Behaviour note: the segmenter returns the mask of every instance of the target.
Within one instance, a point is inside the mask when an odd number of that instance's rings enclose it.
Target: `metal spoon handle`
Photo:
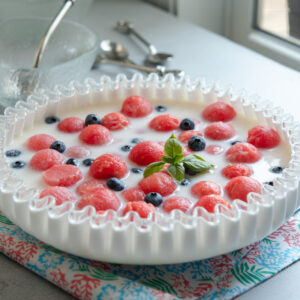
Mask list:
[[[101,58],[97,61],[100,63],[104,63],[117,65],[125,67],[140,70],[149,73],[160,73],[160,74],[165,71],[160,69],[159,69],[136,64],[129,61],[121,61],[113,60],[105,58]]]
[[[180,77],[184,75],[184,71],[176,69],[172,70],[168,70],[164,67],[161,66],[157,68],[148,67],[141,65],[136,64],[129,61],[121,61],[113,60],[101,57],[97,59],[97,63],[104,63],[117,65],[125,67],[139,70],[148,73],[156,73],[162,76],[166,74],[172,74],[176,77]]]
[[[126,34],[132,34],[144,44],[146,45],[149,50],[150,54],[152,54],[152,55],[157,53],[157,50],[155,46],[149,42],[137,32],[134,28],[133,24],[127,21],[118,21],[117,24],[116,29],[120,32]]]
[[[38,67],[42,58],[47,45],[52,35],[61,21],[69,10],[74,4],[76,0],[65,0],[64,4],[63,5],[51,23],[46,32],[42,38],[38,47],[35,55],[33,67],[36,68]]]

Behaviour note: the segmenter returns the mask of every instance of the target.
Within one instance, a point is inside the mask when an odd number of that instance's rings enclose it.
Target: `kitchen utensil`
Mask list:
[[[155,46],[149,42],[136,31],[133,24],[127,21],[118,21],[117,24],[116,29],[120,32],[127,35],[132,34],[137,38],[145,45],[147,46],[149,53],[146,57],[145,61],[148,63],[155,65],[160,65],[165,63],[172,58],[173,58],[173,54],[168,53],[158,52]]]

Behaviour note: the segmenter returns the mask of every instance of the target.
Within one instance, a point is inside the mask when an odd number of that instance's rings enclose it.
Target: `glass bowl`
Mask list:
[[[52,36],[47,46],[39,68],[32,67],[36,50],[43,35],[51,22],[51,18],[16,18],[3,21],[0,25],[0,103],[2,107],[14,105],[19,100],[26,100],[28,96],[35,90],[39,88],[53,88],[57,83],[66,84],[72,80],[80,80],[84,78],[91,68],[97,54],[98,48],[98,39],[95,33],[86,27],[75,22],[71,21],[62,21]]]
[[[44,17],[54,17],[62,5],[64,0],[0,0],[0,18],[1,20],[19,17],[37,17],[35,16]],[[64,18],[69,19],[76,21],[84,21],[85,18],[94,0],[78,0],[72,8]]]

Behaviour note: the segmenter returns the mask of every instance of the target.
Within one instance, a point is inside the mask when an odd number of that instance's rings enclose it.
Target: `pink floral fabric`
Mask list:
[[[78,298],[87,300],[96,299],[153,299],[157,300],[174,299],[232,299],[277,273],[300,258],[300,213],[297,214],[276,231],[259,242],[234,252],[209,259],[181,264],[157,266],[128,265],[112,264],[80,258],[63,252],[32,237],[15,225],[0,212],[0,251],[4,254]]]

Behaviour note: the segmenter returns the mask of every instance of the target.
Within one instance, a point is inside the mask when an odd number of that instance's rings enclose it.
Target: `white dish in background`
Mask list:
[[[285,169],[281,177],[274,180],[274,186],[264,185],[261,194],[248,194],[248,204],[239,200],[234,200],[232,212],[221,207],[216,214],[209,214],[202,208],[197,209],[200,216],[190,216],[175,210],[167,217],[157,213],[147,219],[141,219],[135,212],[123,217],[114,216],[111,221],[111,212],[96,216],[94,208],[87,207],[81,211],[74,211],[72,203],[66,203],[61,206],[54,207],[54,199],[50,197],[39,199],[39,191],[23,185],[23,180],[17,179],[11,169],[6,165],[3,150],[0,166],[0,185],[1,189],[0,208],[9,218],[23,229],[41,240],[67,252],[88,258],[118,263],[145,264],[154,264],[177,263],[207,258],[243,247],[264,237],[284,223],[299,205],[298,191],[300,168],[300,127],[295,123],[290,115],[285,115],[280,108],[275,108],[268,102],[253,101],[243,95],[234,95],[231,89],[225,91],[215,86],[207,86],[203,80],[190,81],[188,77],[176,80],[171,75],[160,79],[153,74],[145,79],[137,74],[130,80],[123,75],[118,75],[115,81],[103,76],[98,83],[88,78],[83,85],[73,82],[69,87],[57,86],[53,91],[41,90],[29,98],[27,103],[18,101],[16,108],[7,108],[1,121],[3,125],[1,145],[2,150],[10,143],[13,138],[22,135],[23,130],[29,129],[47,115],[82,107],[86,105],[124,99],[135,93],[150,99],[168,99],[169,102],[181,100],[187,103],[191,101],[201,101],[204,105],[217,101],[223,101],[233,106],[238,114],[257,120],[262,124],[275,128],[279,132],[283,143],[289,143],[292,155],[289,167]],[[132,216],[134,221],[129,221]]]

